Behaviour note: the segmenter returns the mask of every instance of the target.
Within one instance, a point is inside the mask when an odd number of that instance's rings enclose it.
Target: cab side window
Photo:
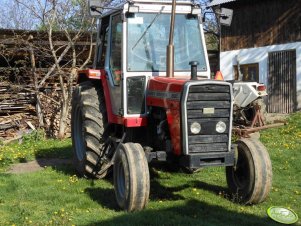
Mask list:
[[[100,38],[99,36],[100,42],[97,47],[97,58],[98,58],[96,67],[102,69],[105,67],[106,49],[107,49],[108,41],[109,21],[109,17],[102,19],[102,24],[100,30]]]
[[[122,22],[121,17],[120,15],[116,15],[112,17],[111,24],[111,46],[110,63],[110,67],[113,78],[114,85],[119,85],[120,83],[121,78],[122,62],[122,54],[121,56],[122,48]]]

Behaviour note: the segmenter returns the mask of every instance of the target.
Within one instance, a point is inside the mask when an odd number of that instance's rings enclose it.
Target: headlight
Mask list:
[[[190,125],[190,129],[191,133],[196,134],[198,134],[201,130],[201,126],[198,122],[194,122]]]
[[[226,128],[226,124],[224,122],[220,121],[216,124],[216,130],[218,133],[222,133],[225,132]]]

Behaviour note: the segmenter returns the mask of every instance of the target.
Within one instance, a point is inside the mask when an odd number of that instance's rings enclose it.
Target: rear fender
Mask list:
[[[84,70],[79,70],[78,73],[77,84],[82,83],[80,82],[86,81],[91,79],[96,80],[101,80],[104,75],[105,77],[105,71],[103,70],[90,69],[86,69]]]
[[[113,113],[112,112],[112,108],[109,90],[106,77],[106,73],[105,70],[87,69],[83,70],[79,70],[78,73],[77,84],[90,80],[98,81],[100,81],[96,83],[99,85],[102,85],[103,90],[105,99],[106,110],[109,124],[110,123],[115,122]]]

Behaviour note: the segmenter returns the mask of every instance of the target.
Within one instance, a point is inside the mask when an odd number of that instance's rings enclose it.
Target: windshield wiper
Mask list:
[[[162,11],[164,10],[165,6],[162,6],[161,10],[159,11],[151,22],[140,37],[137,41],[132,48],[133,51],[134,49],[145,35],[150,28],[157,19],[158,19],[159,15],[161,15]]]

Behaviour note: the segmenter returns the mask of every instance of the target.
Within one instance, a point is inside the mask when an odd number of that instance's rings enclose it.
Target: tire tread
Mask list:
[[[122,146],[116,153],[116,161],[114,164],[114,181],[115,191],[117,202],[121,208],[125,209],[129,212],[140,210],[144,208],[147,205],[149,197],[149,174],[148,163],[145,156],[144,151],[140,144],[136,143],[127,143],[122,145]],[[118,169],[119,163],[122,159],[126,159],[126,163],[124,163],[128,169],[129,175],[127,179],[126,179],[129,184],[129,191],[124,193],[128,193],[128,197],[126,197],[124,201],[118,194],[118,182],[117,184],[119,170]],[[120,157],[124,155],[125,158]]]
[[[242,148],[242,152],[247,150],[249,164],[253,166],[254,178],[250,178],[249,185],[251,189],[250,193],[246,194],[241,193],[247,191],[239,191],[237,187],[233,178],[233,167],[226,167],[227,182],[230,189],[234,194],[238,192],[242,196],[242,200],[246,204],[255,204],[263,202],[267,198],[271,188],[272,184],[272,166],[270,158],[267,150],[263,144],[257,139],[247,138],[242,138],[236,142]]]
[[[82,122],[84,147],[82,147],[84,152],[84,160],[78,160],[74,144],[73,143],[74,158],[75,165],[79,174],[82,176],[86,177],[103,178],[106,174],[99,175],[96,169],[96,166],[100,157],[101,159],[101,148],[104,142],[103,134],[104,132],[104,128],[107,123],[106,108],[105,110],[104,96],[102,88],[100,84],[96,85],[90,81],[86,81],[79,84],[74,90],[72,100],[72,142],[75,143],[76,136],[73,129],[75,121],[80,119],[74,117],[82,117]],[[79,115],[76,116],[73,111],[76,107],[81,109],[81,116]]]

